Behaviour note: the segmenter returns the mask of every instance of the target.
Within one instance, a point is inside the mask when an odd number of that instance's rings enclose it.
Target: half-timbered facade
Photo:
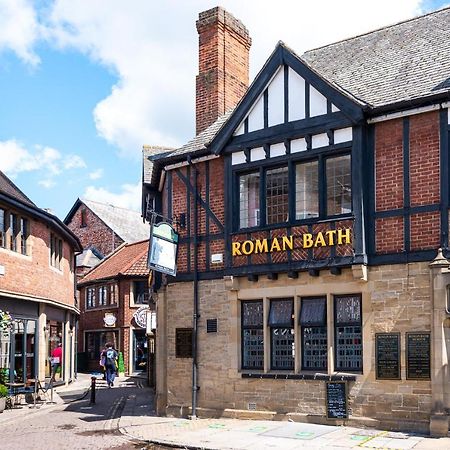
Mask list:
[[[295,420],[330,420],[327,382],[346,382],[349,420],[398,428],[429,429],[435,435],[447,433],[450,384],[446,371],[448,355],[446,288],[450,283],[448,262],[450,86],[449,8],[415,19],[305,53],[300,57],[280,42],[235,109],[224,114],[180,149],[144,154],[144,215],[151,216],[150,207],[176,221],[180,235],[176,278],[166,278],[158,292],[158,349],[157,404],[159,412],[261,417],[283,414]],[[235,23],[221,8],[202,13],[197,24],[201,46],[206,44],[202,33],[207,22],[209,35],[217,34],[224,39],[243,40],[242,24],[221,35],[223,28]]]

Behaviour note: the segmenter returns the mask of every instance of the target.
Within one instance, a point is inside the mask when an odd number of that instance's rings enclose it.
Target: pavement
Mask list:
[[[80,374],[78,381],[67,387],[57,388],[54,397],[56,405],[44,404],[37,410],[24,405],[20,409],[6,410],[0,417],[0,449],[46,449],[115,449],[119,450],[166,448],[191,449],[284,449],[336,449],[343,450],[350,449],[429,450],[450,449],[450,437],[436,439],[411,433],[399,433],[380,430],[290,422],[228,419],[197,419],[193,420],[154,416],[152,391],[145,386],[145,379],[133,377],[117,379],[114,388],[108,389],[103,381],[99,381],[95,404],[90,404],[90,394],[83,397],[90,385],[90,375]]]

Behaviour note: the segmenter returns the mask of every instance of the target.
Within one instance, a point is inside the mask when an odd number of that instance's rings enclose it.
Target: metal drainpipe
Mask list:
[[[198,218],[197,203],[198,187],[197,189],[198,174],[197,170],[192,164],[191,166],[194,172],[194,274],[193,287],[194,291],[193,318],[193,336],[192,349],[193,353],[192,372],[192,407],[191,418],[196,419],[198,385],[197,384],[198,375],[197,358],[197,340],[199,311],[198,298],[198,237],[197,238],[198,230]]]

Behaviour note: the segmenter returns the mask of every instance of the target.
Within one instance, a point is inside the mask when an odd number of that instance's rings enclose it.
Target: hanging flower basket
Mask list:
[[[13,320],[9,312],[5,311],[4,311],[0,309],[0,334],[2,334],[6,336],[9,335],[10,331],[12,328],[13,324]]]

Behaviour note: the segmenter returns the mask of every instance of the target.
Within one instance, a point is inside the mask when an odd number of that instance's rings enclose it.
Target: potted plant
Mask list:
[[[8,396],[8,390],[6,387],[6,386],[0,384],[0,412],[1,414],[4,410],[6,406],[6,399]]]

